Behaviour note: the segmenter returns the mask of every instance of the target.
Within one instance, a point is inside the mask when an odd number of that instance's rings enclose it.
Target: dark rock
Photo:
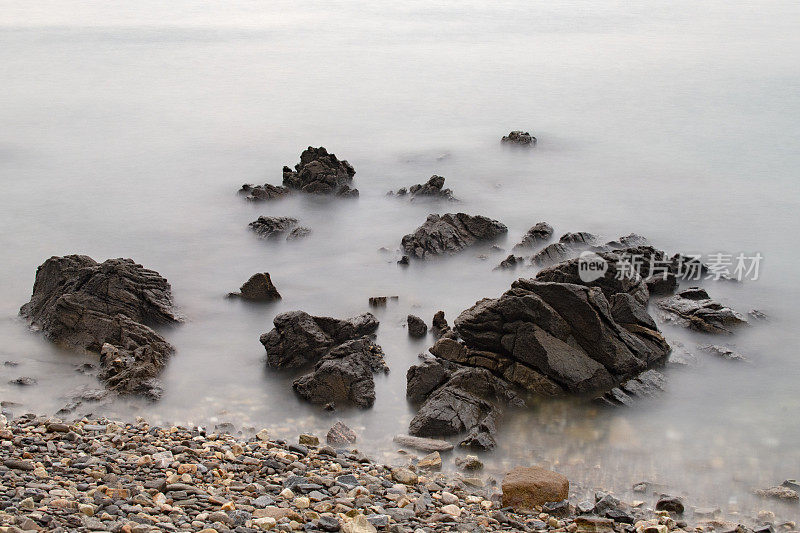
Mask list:
[[[666,377],[660,372],[654,369],[650,369],[643,372],[635,377],[623,382],[618,386],[605,393],[602,397],[606,404],[615,405],[630,405],[634,402],[636,398],[644,398],[658,396],[664,391],[666,381]]]
[[[444,189],[445,177],[434,175],[424,184],[417,184],[407,188],[402,188],[395,192],[390,192],[389,195],[395,196],[410,196],[412,201],[417,198],[423,197],[450,200],[455,200],[451,189]]]
[[[671,272],[666,273],[651,275],[644,280],[648,288],[648,291],[651,296],[659,295],[657,296],[674,294],[678,287],[678,283],[677,276]]]
[[[547,222],[539,222],[529,229],[522,239],[521,242],[514,247],[515,250],[520,249],[528,249],[545,243],[552,238],[554,230]]]
[[[442,362],[436,359],[428,359],[419,365],[414,365],[409,368],[407,372],[407,397],[414,402],[421,402],[431,394],[431,392],[440,386],[450,377],[450,373]]]
[[[456,318],[456,330],[467,349],[496,354],[495,358],[509,360],[526,366],[551,380],[567,391],[580,393],[606,389],[645,370],[650,366],[664,361],[669,352],[668,346],[657,330],[638,325],[627,328],[616,322],[610,311],[608,301],[600,290],[572,284],[520,279],[513,284],[511,289],[497,299],[483,299]]]
[[[417,338],[421,338],[426,336],[427,332],[427,324],[420,318],[414,315],[408,315],[407,318],[408,332],[411,337]]]
[[[416,436],[429,437],[453,435],[467,431],[476,426],[493,411],[493,406],[488,402],[471,393],[452,387],[443,386],[434,392],[425,402],[410,423],[409,430],[410,434]]]
[[[396,296],[380,296],[378,297],[370,297],[368,301],[370,307],[385,307],[389,301],[398,301],[400,297]]]
[[[397,264],[402,266],[406,266],[409,265],[410,261],[409,256],[405,255],[403,255],[400,260],[397,261]]]
[[[316,365],[313,371],[295,380],[293,386],[295,391],[302,397],[312,403],[324,405],[331,401],[337,404],[348,403],[364,408],[371,407],[375,400],[375,395],[373,374],[380,371],[388,372],[380,346],[375,344],[367,336],[358,339],[347,341],[331,350]]]
[[[37,384],[38,380],[34,378],[30,377],[23,376],[9,381],[8,383],[11,384],[23,386],[31,386]]]
[[[286,240],[292,240],[310,234],[310,228],[298,227],[298,220],[291,217],[278,217],[260,216],[257,220],[250,223],[249,227],[262,238],[275,238],[285,235]]]
[[[99,376],[109,388],[121,393],[141,393],[157,397],[154,381],[165,365],[168,358],[174,351],[173,347],[150,327],[175,323],[179,321],[173,310],[170,284],[156,272],[146,269],[129,259],[110,259],[101,264],[86,256],[71,255],[50,258],[38,268],[31,300],[21,308],[20,313],[56,343],[70,349],[83,350],[100,354],[101,370]]]
[[[26,460],[10,458],[4,460],[3,463],[6,467],[14,470],[27,471],[32,471],[35,469],[35,465],[31,462]]]
[[[620,504],[620,500],[609,494],[605,494],[595,502],[594,512],[599,516],[607,516],[608,511],[614,510],[618,508]]]
[[[333,154],[328,152],[324,147],[314,148],[309,146],[300,156],[300,162],[296,165],[294,171],[287,167],[283,168],[283,185],[291,189],[299,190],[307,193],[324,194],[334,194],[338,196],[358,196],[358,190],[350,187],[355,171],[351,165],[345,160],[340,160]]]
[[[268,272],[255,274],[246,282],[240,288],[240,293],[229,293],[233,297],[240,297],[244,299],[255,301],[272,301],[281,299],[281,295],[272,282]]]
[[[664,321],[699,331],[718,334],[731,334],[736,327],[748,324],[746,319],[739,313],[712,300],[704,289],[693,287],[682,291],[671,297],[660,300],[656,304],[662,312],[660,316]]]
[[[357,437],[355,432],[341,421],[337,421],[329,430],[326,436],[326,442],[331,445],[338,446],[356,443]]]
[[[302,311],[294,311],[277,315],[273,321],[274,329],[262,335],[260,339],[266,350],[268,366],[280,368],[297,368],[316,362],[330,349],[347,341],[359,338],[374,332],[378,326],[378,321],[370,312],[345,320],[326,317],[314,317]]]
[[[597,243],[597,236],[587,232],[577,232],[573,233],[567,233],[561,236],[558,242],[568,245],[587,246],[591,246]]]
[[[656,506],[656,510],[661,511],[667,511],[671,513],[680,514],[684,513],[684,505],[681,499],[677,497],[667,496],[663,496],[657,501]]]
[[[447,333],[451,331],[450,327],[445,317],[445,312],[440,310],[435,313],[432,322],[432,330],[434,334],[438,337],[446,335]]]
[[[617,293],[627,293],[643,304],[647,303],[649,296],[647,287],[639,275],[632,272],[622,272],[616,255],[609,253],[602,252],[597,254],[591,253],[588,254],[606,262],[607,268],[603,275],[589,282],[584,281],[581,275],[581,265],[586,262],[585,257],[574,258],[544,269],[535,276],[538,281],[548,282],[566,283],[600,288],[608,301]]]
[[[523,261],[521,257],[517,257],[512,254],[510,254],[498,265],[497,269],[511,269],[516,268],[520,263],[521,265]]]
[[[552,516],[560,518],[567,518],[570,514],[570,505],[567,500],[563,500],[559,502],[549,502],[545,503],[542,507],[542,512],[546,513]]]
[[[515,130],[510,132],[507,136],[502,137],[502,143],[510,143],[520,145],[535,145],[537,141],[530,133],[519,130]]]
[[[634,524],[634,518],[632,515],[625,511],[617,508],[608,510],[605,514],[606,517],[613,520],[616,522],[626,524]]]
[[[564,261],[572,257],[575,253],[571,248],[561,243],[552,243],[535,254],[531,258],[531,264],[535,266],[541,267],[550,265]]]
[[[462,213],[441,215],[433,214],[429,215],[425,223],[412,233],[404,236],[401,242],[403,249],[407,255],[421,259],[443,254],[452,254],[460,251],[479,242],[489,242],[506,233],[507,229],[505,225],[495,220],[482,216],[473,216]]]
[[[246,184],[239,190],[239,194],[244,196],[247,200],[256,201],[262,201],[278,199],[289,195],[290,191],[287,187],[268,184],[260,185]]]

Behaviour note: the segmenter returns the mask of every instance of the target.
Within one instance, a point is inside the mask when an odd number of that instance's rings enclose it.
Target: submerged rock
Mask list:
[[[262,185],[244,184],[239,191],[239,194],[244,196],[247,200],[256,201],[264,201],[277,199],[285,197],[289,195],[291,190],[286,187],[267,184]]]
[[[625,381],[604,394],[598,399],[603,403],[614,405],[630,405],[634,403],[636,399],[642,398],[659,396],[664,390],[666,382],[666,377],[660,372],[654,369],[650,369],[629,380]]]
[[[255,301],[272,301],[281,299],[281,296],[277,289],[272,282],[269,273],[264,272],[252,275],[240,288],[240,292],[236,293],[230,293],[229,296]]]
[[[339,345],[351,340],[370,335],[377,329],[379,322],[370,312],[345,320],[328,317],[311,316],[301,310],[278,314],[273,320],[274,328],[260,337],[260,341],[266,349],[268,366],[279,368],[299,368],[319,361],[326,352]]]
[[[394,436],[393,440],[400,445],[428,452],[443,452],[453,450],[454,448],[453,444],[443,440],[411,436],[402,434]]]
[[[572,257],[575,253],[571,248],[561,243],[552,243],[535,254],[531,258],[531,264],[535,266],[542,267],[565,261]]]
[[[500,263],[495,269],[502,269],[504,270],[509,269],[513,269],[515,268],[523,263],[523,258],[510,254],[502,261]]]
[[[490,242],[507,232],[507,227],[498,221],[482,216],[474,216],[463,213],[441,215],[433,214],[429,215],[425,223],[412,233],[404,236],[401,242],[403,249],[407,255],[421,259],[444,254],[452,254],[460,251],[479,242]]]
[[[530,133],[519,130],[515,130],[510,132],[507,136],[502,137],[502,143],[511,143],[519,145],[527,145],[536,144],[537,140]]]
[[[711,299],[707,292],[703,289],[698,287],[691,287],[671,297],[660,300],[656,304],[661,311],[660,316],[664,321],[699,331],[718,334],[731,334],[735,328],[747,324],[746,319],[739,313]]]
[[[420,317],[413,315],[408,315],[407,320],[408,332],[411,337],[417,338],[421,338],[426,336],[428,328],[426,324]]]
[[[352,179],[355,174],[354,168],[345,160],[340,160],[333,154],[328,152],[324,147],[314,148],[310,146],[300,155],[300,161],[293,170],[288,167],[283,168],[283,186],[308,193],[323,194],[334,194],[338,196],[358,196],[358,190],[351,188]]]
[[[100,354],[101,369],[100,377],[109,388],[120,393],[140,393],[156,397],[160,395],[160,389],[155,379],[175,349],[150,327],[177,323],[180,319],[174,314],[170,284],[155,271],[146,269],[130,259],[110,259],[100,264],[87,256],[71,255],[50,258],[38,267],[31,300],[21,308],[20,313],[54,342],[69,349],[82,350]]]
[[[547,222],[538,222],[527,231],[520,242],[514,248],[515,250],[532,248],[538,245],[543,244],[550,240],[552,238],[554,230]]]
[[[250,223],[248,226],[262,238],[273,238],[285,236],[286,240],[291,240],[306,236],[312,231],[307,227],[297,226],[298,220],[291,217],[280,217],[260,216],[257,220]]]
[[[443,199],[452,201],[456,200],[453,195],[452,190],[444,188],[445,178],[434,174],[425,184],[417,184],[407,188],[402,188],[394,192],[389,192],[389,196],[410,197],[412,201],[415,199],[424,197],[434,199]]]
[[[364,408],[372,407],[375,400],[375,395],[373,374],[379,372],[388,372],[381,347],[377,345],[368,337],[361,338],[344,342],[327,353],[315,366],[313,371],[295,380],[293,386],[295,391],[302,397],[311,403],[323,405],[332,403],[336,405],[351,404]]]

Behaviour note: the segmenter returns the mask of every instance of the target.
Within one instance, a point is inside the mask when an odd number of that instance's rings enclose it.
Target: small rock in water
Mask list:
[[[23,386],[31,386],[37,384],[38,380],[31,377],[23,376],[9,381],[9,384],[13,384]]]
[[[229,296],[234,297],[240,297],[244,299],[255,301],[272,301],[281,299],[281,295],[272,282],[268,272],[255,274],[246,282],[240,288],[240,292],[236,293],[230,293]]]
[[[408,314],[407,319],[408,331],[410,336],[416,338],[420,338],[424,337],[427,333],[428,328],[426,323],[419,317],[414,315]]]
[[[720,357],[723,359],[731,361],[747,361],[748,359],[743,355],[726,346],[720,345],[703,345],[697,347],[703,351]]]
[[[510,143],[520,145],[529,145],[536,144],[537,140],[536,138],[532,136],[529,132],[525,132],[520,130],[514,130],[507,135],[502,137],[501,141],[504,143]]]
[[[755,494],[760,497],[786,501],[800,501],[800,496],[798,492],[786,486],[776,486],[765,489],[755,490]]]
[[[389,301],[398,301],[400,297],[396,296],[380,296],[376,297],[369,297],[369,307],[385,307]]]
[[[355,432],[341,421],[337,421],[329,430],[326,436],[326,442],[331,445],[344,445],[356,443],[357,437]]]

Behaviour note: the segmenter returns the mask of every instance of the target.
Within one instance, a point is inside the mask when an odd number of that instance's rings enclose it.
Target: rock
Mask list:
[[[785,486],[777,486],[755,491],[755,494],[760,497],[792,502],[800,501],[800,497],[797,491]]]
[[[516,467],[506,474],[502,483],[502,503],[504,507],[512,507],[518,510],[532,510],[535,506],[539,506],[549,502],[559,502],[568,498],[569,482],[565,476],[537,466],[529,467]]]
[[[173,310],[170,284],[156,272],[147,269],[129,259],[111,259],[99,264],[88,256],[72,255],[62,257],[52,257],[38,267],[31,300],[21,308],[20,313],[54,342],[69,349],[99,353],[101,370],[99,376],[111,390],[121,393],[139,393],[154,397],[158,396],[159,388],[155,379],[175,349],[151,327],[180,322]]]
[[[439,451],[435,451],[420,459],[417,465],[418,469],[433,470],[440,470],[442,466],[442,460]]]
[[[337,421],[329,430],[326,437],[326,442],[331,445],[339,446],[353,444],[357,441],[357,436],[355,432],[341,421]]]
[[[660,395],[665,389],[666,377],[660,372],[653,369],[649,369],[635,377],[623,382],[618,386],[603,394],[601,398],[605,403],[613,405],[631,405],[638,398],[654,397]]]
[[[473,471],[482,469],[484,465],[477,456],[473,455],[467,455],[463,457],[457,457],[455,460],[455,465],[463,470],[468,470]]]
[[[35,465],[32,462],[25,460],[11,458],[3,460],[3,463],[6,467],[14,470],[27,471],[32,471],[35,469]]]
[[[376,533],[377,529],[369,522],[366,516],[362,514],[359,514],[354,517],[352,521],[344,523],[341,528],[342,533]]]
[[[38,380],[31,377],[23,376],[9,381],[8,383],[11,384],[23,386],[31,386],[37,384]]]
[[[391,470],[393,480],[406,485],[415,485],[418,481],[418,477],[416,473],[407,468],[400,467],[396,467]]]
[[[503,261],[502,260],[496,269],[511,269],[515,268],[520,264],[522,264],[523,260],[521,257],[517,257],[510,253]]]
[[[666,273],[651,275],[644,280],[645,283],[651,296],[661,296],[674,294],[678,287],[678,283],[677,276],[671,272],[666,272]]]
[[[287,217],[279,217],[262,216],[248,225],[256,234],[265,239],[283,237],[287,240],[291,240],[311,234],[309,228],[297,226],[298,222],[297,218]]]
[[[452,504],[442,506],[440,510],[444,513],[449,515],[455,518],[461,517],[461,508],[453,504]]]
[[[703,288],[693,287],[682,291],[671,297],[660,300],[656,304],[661,311],[661,318],[666,322],[699,331],[718,334],[731,334],[735,328],[747,324],[746,319],[739,313],[712,300]]]
[[[574,523],[576,524],[578,533],[614,533],[614,521],[608,518],[580,516],[575,518]]]
[[[433,214],[429,215],[425,223],[410,234],[404,236],[401,242],[404,252],[411,257],[422,259],[444,254],[453,254],[481,242],[490,242],[507,232],[507,227],[501,223],[483,216],[473,216],[462,213],[441,215]]]
[[[590,246],[596,244],[598,240],[597,236],[587,232],[576,232],[574,233],[566,233],[559,238],[559,242],[569,245],[586,246]]]
[[[254,201],[264,201],[277,199],[286,197],[290,194],[290,190],[286,187],[267,184],[262,185],[244,184],[239,191],[239,194],[244,196],[247,200]]]
[[[402,446],[408,447],[424,451],[431,452],[437,451],[442,452],[450,451],[454,448],[453,444],[443,440],[419,437],[407,435],[396,435],[393,439],[394,441]]]
[[[445,317],[445,312],[440,310],[435,313],[432,322],[432,330],[434,334],[438,337],[444,336],[450,331],[450,327]]]
[[[684,505],[681,499],[677,497],[667,496],[663,496],[656,502],[656,510],[661,511],[667,511],[671,513],[678,514],[683,514],[684,510]]]
[[[236,293],[229,293],[233,297],[240,297],[244,299],[255,301],[272,301],[281,299],[281,295],[273,284],[269,274],[265,272],[252,275],[240,288],[240,292]]]
[[[356,170],[345,160],[340,160],[333,154],[328,152],[324,147],[314,148],[309,146],[300,156],[300,161],[292,171],[288,166],[283,168],[283,186],[308,193],[321,194],[333,194],[347,197],[358,196],[358,190],[351,188],[352,180]]]
[[[378,297],[370,297],[368,301],[370,307],[385,307],[390,299],[392,301],[396,301],[400,298],[397,296],[382,296]]]
[[[319,438],[313,435],[307,434],[300,434],[298,440],[298,444],[306,446],[318,447],[320,443]]]
[[[407,397],[414,402],[420,402],[426,399],[430,394],[434,390],[444,383],[450,376],[450,374],[442,362],[435,359],[427,359],[420,364],[411,366],[407,372]]]
[[[497,299],[484,299],[459,315],[455,322],[455,331],[462,339],[466,350],[488,354],[495,360],[513,362],[527,367],[569,392],[582,393],[608,389],[656,364],[663,362],[669,353],[669,347],[658,331],[638,324],[633,327],[625,327],[614,320],[607,299],[600,290],[574,284],[520,279],[512,284],[512,288]]]
[[[596,253],[591,253],[592,256],[598,258],[607,264],[607,270],[599,277],[590,281],[584,281],[581,272],[581,266],[586,261],[585,256],[568,260],[542,270],[535,276],[538,281],[548,282],[567,283],[599,288],[609,302],[616,293],[628,293],[645,306],[649,298],[649,293],[646,285],[639,275],[619,271],[618,257],[613,253]]]
[[[747,361],[748,359],[743,355],[726,346],[718,345],[702,345],[697,347],[701,350],[711,354],[730,361]]]
[[[314,404],[324,405],[330,402],[351,404],[364,408],[371,407],[375,400],[375,395],[373,374],[380,371],[389,372],[385,364],[381,347],[375,344],[367,336],[359,339],[347,341],[333,349],[318,362],[312,372],[301,377],[294,381],[293,388],[301,397]]]
[[[515,130],[510,132],[507,136],[502,137],[502,142],[525,146],[531,145],[535,145],[537,141],[530,133],[519,130]]]
[[[514,246],[514,250],[529,249],[545,243],[552,238],[554,230],[547,222],[538,222],[527,231],[520,243]]]
[[[410,336],[416,338],[421,338],[426,336],[427,332],[427,326],[425,322],[420,318],[414,315],[408,315],[407,319],[408,331]]]
[[[314,317],[302,311],[292,311],[277,315],[273,321],[274,329],[260,337],[260,341],[265,346],[269,366],[279,368],[299,368],[318,361],[325,353],[342,343],[372,334],[377,329],[379,322],[370,312],[349,319],[343,320],[327,317]]]
[[[403,197],[409,196],[412,201],[417,198],[424,198],[443,199],[452,201],[456,200],[453,195],[451,189],[444,189],[445,177],[434,175],[424,184],[411,185],[408,189],[402,188],[395,192],[390,192],[389,195]]]
[[[548,502],[542,505],[542,512],[554,517],[563,518],[567,518],[570,514],[570,506],[568,500],[564,500],[557,502]]]
[[[397,261],[397,264],[401,266],[405,266],[409,265],[410,261],[409,256],[407,255],[403,255],[400,260]]]
[[[542,267],[547,266],[567,260],[572,257],[575,253],[571,248],[561,243],[552,243],[535,254],[531,258],[531,264],[535,266]]]

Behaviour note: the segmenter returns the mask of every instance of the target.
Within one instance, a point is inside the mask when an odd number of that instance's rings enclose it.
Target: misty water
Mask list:
[[[629,488],[640,480],[662,484],[665,492],[688,496],[689,506],[718,507],[735,519],[768,508],[784,519],[798,518],[797,507],[756,499],[751,492],[800,475],[800,360],[797,353],[798,252],[800,71],[797,2],[761,3],[716,0],[704,2],[414,2],[397,3],[187,2],[0,2],[0,339],[0,359],[18,361],[18,367],[0,367],[0,396],[13,414],[52,414],[65,405],[71,389],[98,381],[75,370],[93,357],[62,351],[28,328],[17,311],[29,298],[37,266],[50,256],[81,252],[97,260],[128,256],[168,278],[185,324],[161,332],[177,349],[162,377],[166,393],[157,404],[130,398],[83,405],[74,413],[185,424],[234,423],[239,430],[266,427],[276,436],[295,440],[299,432],[323,433],[339,418],[357,430],[360,448],[381,461],[402,462],[391,436],[406,432],[414,410],[405,399],[405,372],[433,342],[409,340],[404,323],[409,312],[426,319],[442,308],[450,321],[480,298],[499,296],[517,277],[533,277],[536,269],[492,270],[507,253],[479,247],[449,258],[398,268],[400,238],[422,224],[427,214],[460,211],[497,218],[509,226],[506,251],[537,221],[548,221],[557,232],[589,231],[610,239],[635,231],[668,252],[763,254],[760,278],[739,283],[706,281],[712,297],[740,311],[763,310],[770,318],[725,339],[750,360],[737,365],[697,351],[697,365],[666,367],[667,392],[627,408],[601,409],[585,403],[547,401],[507,415],[500,429],[497,451],[481,455],[488,476],[500,477],[511,465],[539,463],[564,472],[581,494],[604,488],[637,500]],[[374,312],[381,322],[377,337],[392,372],[376,378],[377,400],[373,409],[326,412],[297,400],[291,389],[292,375],[267,369],[259,338],[279,312],[300,309],[313,314],[346,317],[368,311],[368,296],[397,295],[400,300]],[[324,146],[356,167],[357,200],[299,196],[270,203],[248,203],[235,193],[243,183],[280,183],[282,165],[294,165],[305,146]],[[261,241],[246,226],[260,215],[294,216],[314,231],[306,240]],[[461,203],[410,202],[385,197],[388,190],[426,181],[433,174],[443,175]],[[225,298],[253,273],[268,271],[284,298],[275,304],[255,305]],[[689,348],[719,340],[663,324],[664,336]],[[510,149],[499,138],[513,129],[529,130],[540,140],[534,149]],[[6,382],[23,375],[37,378],[38,385],[23,388]]]

